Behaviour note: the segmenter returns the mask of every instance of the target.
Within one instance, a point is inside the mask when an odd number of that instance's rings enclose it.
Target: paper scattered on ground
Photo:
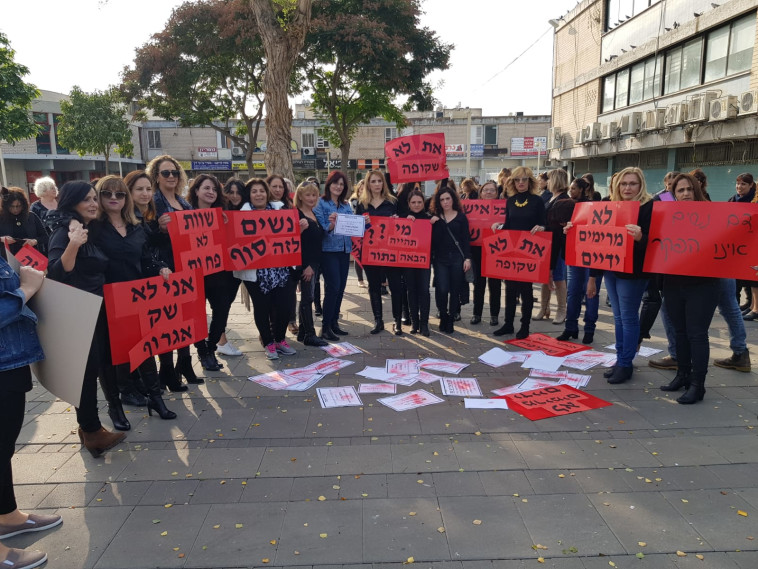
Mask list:
[[[521,351],[509,352],[501,348],[495,347],[478,357],[479,361],[491,367],[497,368],[514,362],[524,362],[531,352],[527,351]]]
[[[249,377],[249,380],[274,390],[304,390],[314,385],[325,376],[313,370],[309,370],[308,372],[298,376],[279,371],[274,371],[256,376]]]
[[[468,364],[433,358],[426,358],[419,363],[419,367],[429,371],[446,372],[444,373],[458,374],[470,364]]]
[[[482,395],[478,382],[475,378],[452,378],[444,377],[440,379],[440,383],[443,394],[447,396],[452,396],[473,397],[477,396],[481,397]]]
[[[336,372],[345,367],[355,363],[355,362],[348,360],[343,360],[335,358],[327,358],[325,359],[311,364],[302,369],[308,369],[315,370],[325,375]]]
[[[387,372],[384,368],[368,366],[362,370],[356,373],[357,375],[371,379],[382,381],[386,381],[394,375]]]
[[[417,374],[419,371],[419,361],[416,359],[386,359],[386,368],[387,373],[409,375]]]
[[[527,359],[523,362],[521,367],[527,369],[532,369],[532,368],[550,371],[557,371],[565,359],[565,357],[560,357],[548,356],[541,352],[532,352]]]
[[[529,376],[544,379],[551,379],[555,380],[560,384],[565,384],[577,388],[585,387],[591,378],[591,375],[585,375],[577,374],[565,371],[558,371],[554,372],[532,369]]]
[[[360,349],[348,342],[344,342],[340,343],[332,344],[326,346],[322,346],[321,349],[334,358],[355,354],[362,353]]]
[[[430,384],[435,382],[441,379],[441,377],[427,372],[422,370],[414,377],[419,381],[425,384]]]
[[[466,398],[464,400],[465,408],[470,409],[508,409],[507,401],[504,399],[476,399]]]
[[[317,388],[317,394],[322,408],[330,408],[350,406],[362,406],[363,404],[358,394],[353,386],[345,386],[343,387],[335,387]]]
[[[404,411],[433,404],[444,402],[444,399],[424,390],[420,389],[413,391],[400,394],[390,397],[377,399],[378,402],[396,411]]]
[[[584,371],[598,365],[603,365],[610,361],[615,361],[616,357],[614,353],[601,352],[594,350],[588,350],[567,356],[563,362],[563,366]]]
[[[391,383],[375,383],[377,384],[360,383],[358,391],[359,394],[395,394],[397,386]]]
[[[641,346],[636,354],[643,357],[649,357],[663,351],[660,349],[651,348],[646,346]],[[611,350],[615,352],[616,350],[615,344],[612,344],[605,347],[607,349]]]

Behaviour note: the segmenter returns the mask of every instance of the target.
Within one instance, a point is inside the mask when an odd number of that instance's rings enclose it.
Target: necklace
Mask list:
[[[516,206],[517,207],[522,208],[526,206],[529,202],[528,197],[522,202],[520,202],[516,199],[514,202]]]

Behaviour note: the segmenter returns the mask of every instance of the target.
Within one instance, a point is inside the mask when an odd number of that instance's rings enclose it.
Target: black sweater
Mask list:
[[[375,207],[369,203],[365,208],[362,203],[358,203],[355,211],[356,215],[362,215],[366,213],[370,216],[389,217],[397,214],[397,204],[385,199],[378,207]]]
[[[59,281],[84,291],[102,296],[105,282],[105,274],[108,267],[108,258],[95,244],[96,238],[93,234],[96,222],[88,224],[88,241],[78,249],[73,271],[67,272],[63,269],[61,258],[69,243],[69,230],[67,225],[61,224],[55,229],[50,237],[49,246],[49,256],[48,275],[51,279]]]
[[[455,218],[447,223],[441,214],[438,221],[432,225],[432,244],[431,251],[434,262],[446,264],[462,263],[464,259],[471,259],[470,236],[469,223],[464,213],[458,212]],[[463,254],[463,258],[460,257],[459,247]],[[454,242],[457,241],[458,245]]]
[[[9,245],[10,252],[15,255],[23,246],[24,242],[19,240],[26,239],[34,239],[38,241],[35,247],[40,253],[47,254],[49,237],[41,220],[34,213],[29,212],[25,218],[18,216],[10,216],[0,219],[0,236],[9,236],[17,240],[15,243]],[[5,247],[0,247],[0,253],[5,259]]]
[[[102,223],[102,227],[95,239],[95,243],[108,259],[109,263],[105,273],[105,283],[114,283],[135,280],[155,276],[167,265],[159,260],[158,252],[149,246],[148,235],[142,224],[126,226],[127,235],[122,237],[108,221]]]
[[[506,217],[503,229],[512,230],[531,231],[537,225],[546,226],[546,214],[545,205],[540,196],[523,192],[522,194],[516,194],[508,198],[506,202]]]
[[[302,265],[303,269],[309,266],[316,272],[320,269],[322,254],[322,242],[324,234],[324,230],[317,220],[312,219],[304,215],[302,211],[298,210],[299,218],[308,220],[308,227],[301,232],[302,256]]]

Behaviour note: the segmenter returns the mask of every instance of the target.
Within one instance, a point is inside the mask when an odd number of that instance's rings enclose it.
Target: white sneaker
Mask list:
[[[237,348],[229,342],[225,343],[227,344],[221,345],[217,345],[216,352],[224,355],[231,356],[241,356],[242,352]]]
[[[279,359],[279,355],[277,351],[277,344],[273,342],[265,346],[266,356],[269,360],[274,360]]]

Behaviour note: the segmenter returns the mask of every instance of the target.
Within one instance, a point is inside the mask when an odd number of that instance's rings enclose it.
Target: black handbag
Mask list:
[[[460,253],[462,258],[465,260],[465,256],[458,242],[450,230],[446,220],[445,220],[444,215],[439,217],[445,224],[445,226],[451,238],[455,244]],[[475,283],[475,275],[473,269],[473,263],[470,268],[464,272],[464,278],[467,283]]]

